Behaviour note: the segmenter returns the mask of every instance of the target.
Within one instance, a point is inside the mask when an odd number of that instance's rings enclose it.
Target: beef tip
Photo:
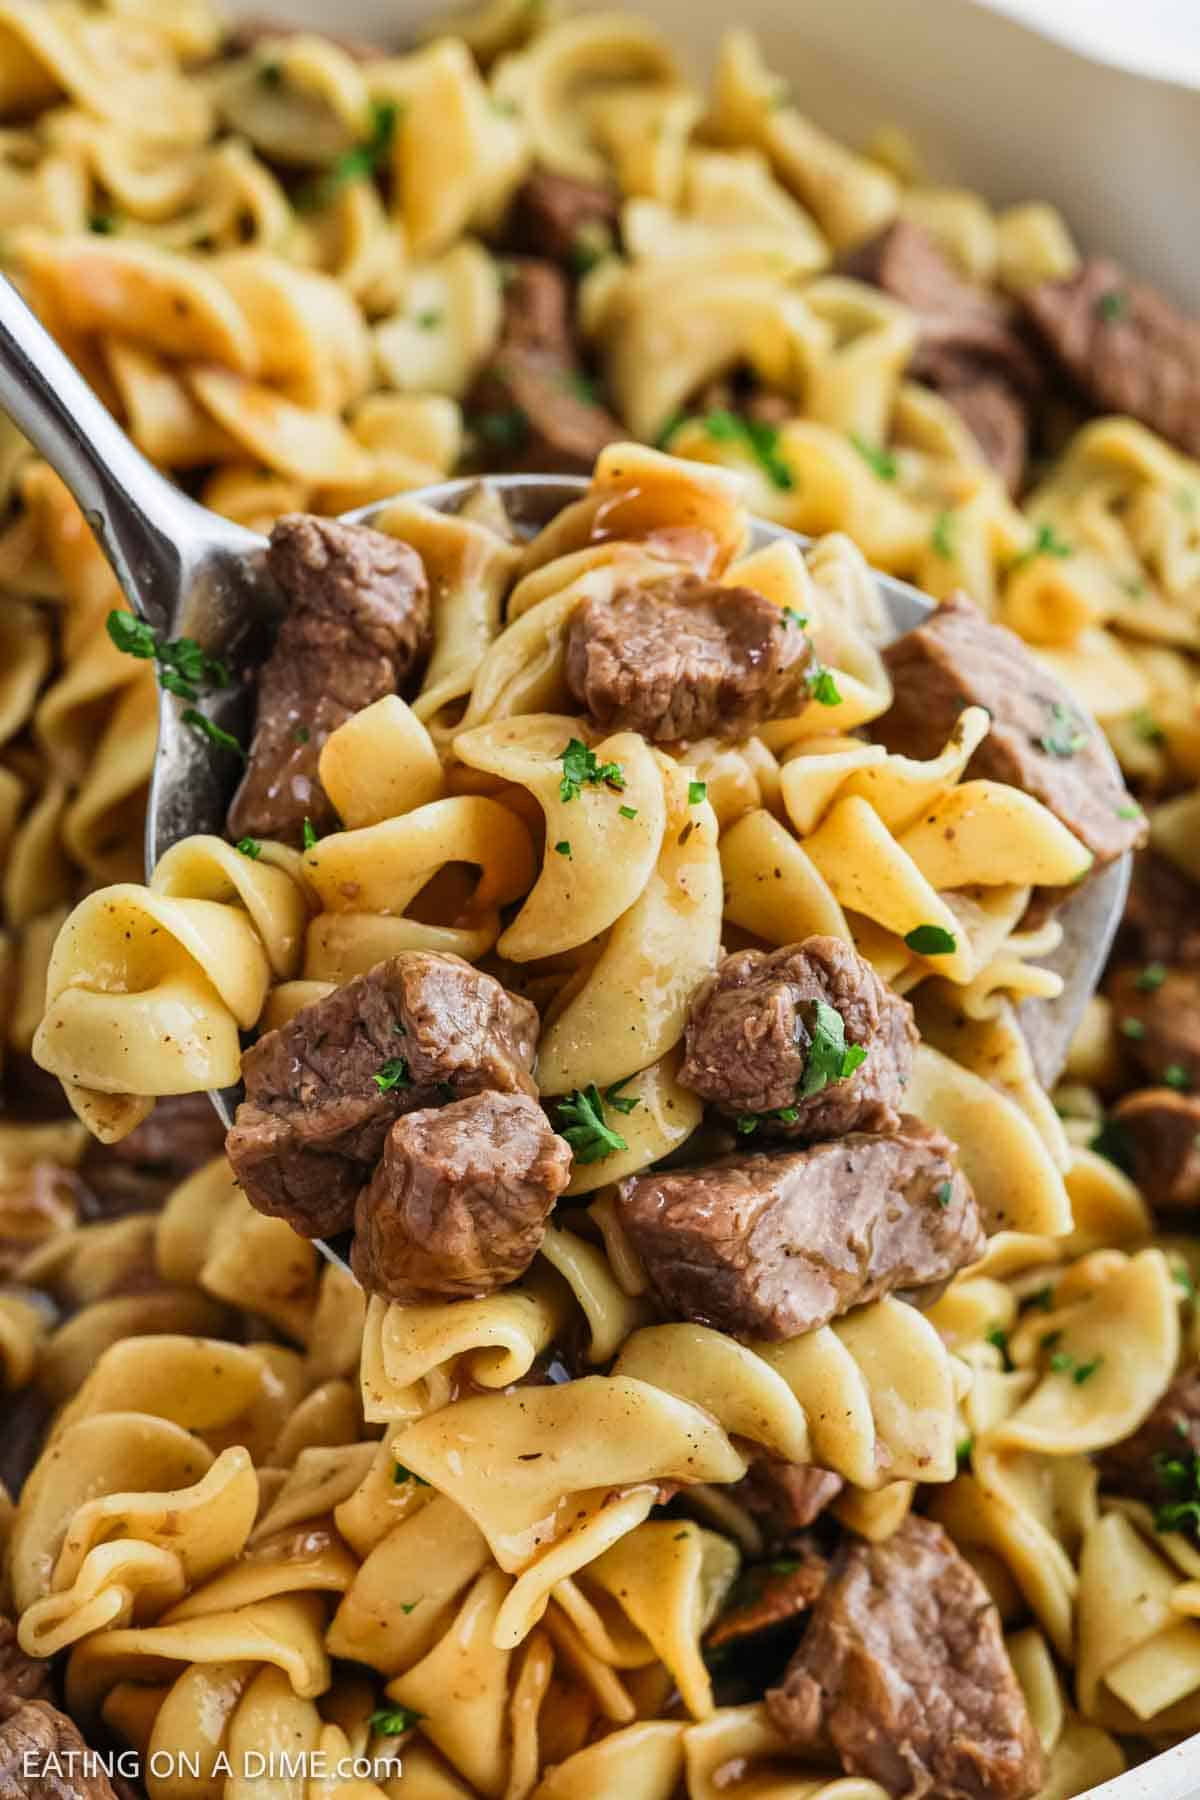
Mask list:
[[[704,1639],[707,1652],[776,1630],[801,1618],[817,1602],[828,1575],[829,1562],[810,1538],[791,1545],[788,1556],[770,1563],[750,1565],[734,1588],[724,1609]]]
[[[79,1171],[86,1189],[80,1209],[85,1219],[107,1219],[160,1207],[167,1194],[187,1176],[223,1151],[225,1129],[206,1093],[197,1093],[161,1098],[148,1118],[119,1143],[108,1145],[89,1140]]]
[[[351,716],[400,687],[428,648],[431,615],[428,585],[420,558],[410,546],[371,528],[303,513],[279,518],[271,532],[266,562],[288,605],[271,654],[259,673],[256,724],[246,770],[228,813],[228,832],[235,841],[247,835],[301,844],[306,818],[318,833],[336,827],[336,815],[318,780],[318,758],[328,735]]]
[[[618,1190],[622,1221],[667,1314],[749,1338],[784,1340],[800,1335],[859,1305],[895,1291],[939,1290],[950,1276],[982,1255],[985,1239],[972,1189],[956,1166],[948,1138],[903,1115],[896,1134],[855,1133],[801,1150],[732,1156],[693,1170],[650,1172],[623,1180]]]
[[[1130,1151],[1134,1180],[1155,1213],[1180,1212],[1200,1207],[1200,1094],[1184,1093],[1165,1087],[1154,1087],[1133,1092],[1120,1100],[1109,1117]]]
[[[1135,856],[1130,889],[1116,947],[1116,954],[1120,961],[1169,964],[1185,968],[1200,968],[1200,887],[1167,858],[1147,846]]]
[[[619,195],[608,186],[578,180],[544,168],[536,168],[517,191],[508,223],[507,237],[513,249],[530,257],[550,260],[577,275],[585,272],[590,264],[616,247]]]
[[[1072,276],[1035,285],[1021,295],[1028,318],[1045,344],[1096,410],[1131,415],[1191,456],[1200,455],[1200,321],[1181,314],[1152,286],[1132,278],[1110,258],[1088,258]]]
[[[542,1109],[527,1094],[482,1092],[440,1108],[410,1113],[391,1126],[377,1172],[358,1196],[351,1266],[365,1290],[409,1305],[481,1296],[512,1283],[525,1271],[541,1244],[547,1217],[570,1177],[571,1148],[554,1133]]]
[[[685,1030],[686,1056],[679,1075],[682,1082],[729,1116],[738,1116],[742,1129],[756,1128],[768,1136],[815,1138],[839,1136],[851,1130],[888,1132],[896,1127],[918,1037],[910,1004],[891,992],[854,948],[833,937],[819,936],[767,953],[753,948],[726,956],[692,1001]],[[829,1070],[840,1040],[867,1053],[859,1066],[843,1079]]]
[[[1121,1038],[1147,1080],[1180,1091],[1200,1089],[1200,971],[1148,966],[1115,970],[1106,983]]]
[[[749,1511],[759,1524],[768,1543],[777,1546],[790,1545],[796,1533],[806,1530],[837,1497],[845,1486],[843,1478],[830,1470],[758,1454],[751,1462],[747,1475],[730,1490],[731,1497]]]
[[[29,1701],[44,1698],[51,1689],[50,1666],[47,1662],[27,1657],[18,1645],[16,1627],[12,1620],[0,1613],[0,1718],[5,1718]]]
[[[1102,1488],[1156,1506],[1194,1497],[1191,1471],[1194,1459],[1200,1455],[1200,1363],[1193,1362],[1179,1371],[1141,1425],[1131,1436],[1099,1453],[1097,1460]],[[1183,1465],[1186,1474],[1181,1495],[1179,1482],[1172,1480],[1169,1464]]]
[[[400,1115],[486,1091],[535,1095],[531,1073],[540,1022],[532,1004],[508,992],[497,980],[453,955],[413,950],[391,958],[297,1013],[287,1024],[264,1035],[243,1057],[245,1096],[226,1142],[227,1154],[246,1195],[261,1212],[285,1218],[303,1236],[327,1236],[352,1226],[357,1195],[374,1171],[390,1128]]]
[[[919,1516],[909,1516],[891,1537],[880,1544],[846,1543],[838,1552],[807,1629],[779,1687],[767,1691],[767,1711],[776,1728],[801,1751],[835,1754],[847,1773],[874,1779],[892,1796],[944,1800],[1032,1800],[1045,1778],[1041,1748],[1006,1651],[999,1616],[982,1581],[939,1526]]]
[[[541,260],[514,260],[505,290],[501,337],[493,358],[479,376],[467,401],[467,412],[479,443],[480,456],[489,468],[555,472],[589,472],[601,449],[627,435],[618,421],[592,394],[591,382],[581,362],[569,312],[568,280],[553,263]]]
[[[620,590],[610,599],[585,599],[572,614],[567,635],[566,676],[570,691],[604,732],[631,728],[653,741],[695,740],[709,736],[738,740],[769,717],[800,713],[809,702],[808,674],[813,660],[807,633],[788,620],[780,608],[753,590],[713,583],[691,574],[673,575]]]
[[[883,652],[894,686],[893,704],[871,730],[890,749],[920,759],[940,753],[965,706],[983,706],[991,713],[991,729],[967,765],[967,778],[988,778],[1021,788],[1043,803],[1086,846],[1099,868],[1145,840],[1147,823],[1131,801],[1100,731],[1079,713],[1068,691],[1037,664],[1016,634],[990,622],[960,593],[947,600],[922,624],[895,641]]]
[[[1042,383],[1039,365],[1015,326],[1012,310],[1003,299],[962,279],[927,229],[914,222],[900,218],[847,259],[846,272],[882,289],[911,308],[918,317],[919,337],[911,373],[940,393],[959,414],[1012,492],[1020,486],[1025,468],[1028,398]]]
[[[72,1720],[43,1699],[27,1701],[0,1723],[0,1800],[116,1800],[114,1789]]]

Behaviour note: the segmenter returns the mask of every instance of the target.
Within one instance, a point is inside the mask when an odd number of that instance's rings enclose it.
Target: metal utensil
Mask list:
[[[133,444],[8,281],[0,279],[0,405],[59,474],[84,512],[134,612],[166,637],[188,635],[229,667],[234,684],[203,703],[206,714],[223,729],[244,737],[250,723],[250,682],[281,604],[265,569],[264,540],[196,504],[161,475]],[[1069,1043],[1099,979],[1123,910],[1132,860],[1127,855],[1090,880],[1060,909],[1063,943],[1044,961],[1065,983],[1058,999],[1023,1001],[1018,1012],[1040,1079],[1049,1086],[1063,1066]],[[220,833],[239,769],[183,722],[184,703],[165,691],[160,694],[158,748],[150,794],[145,843],[147,872],[173,843],[189,833]],[[529,536],[587,488],[584,477],[505,475],[487,477],[519,532]],[[935,604],[916,589],[886,574],[876,576],[896,637],[930,616]],[[401,496],[445,512],[456,511],[478,483],[468,477]],[[774,524],[753,522],[754,546],[785,537],[802,545],[809,541]],[[218,1113],[230,1124],[238,1090],[212,1095]],[[389,498],[346,516],[367,524],[394,503]]]

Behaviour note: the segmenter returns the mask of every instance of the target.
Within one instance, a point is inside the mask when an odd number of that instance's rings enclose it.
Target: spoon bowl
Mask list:
[[[0,405],[62,478],[89,522],[133,611],[164,638],[189,636],[230,670],[231,684],[199,704],[208,721],[242,739],[249,738],[254,674],[266,652],[283,604],[266,569],[264,539],[202,508],[174,486],[142,456],[9,282],[0,278]],[[1039,1078],[1048,1087],[1061,1071],[1073,1035],[1098,982],[1123,911],[1132,857],[1126,855],[1086,882],[1058,911],[1063,939],[1042,965],[1062,977],[1062,993],[1054,1000],[1026,1000],[1016,1009]],[[240,771],[233,759],[214,748],[185,718],[190,704],[163,690],[145,839],[147,874],[171,845],[192,833],[222,834],[227,807]],[[518,474],[458,479],[377,502],[344,516],[351,522],[370,524],[400,498],[453,514],[484,480],[503,504],[518,537],[529,538],[588,487],[585,477]],[[894,639],[934,612],[936,603],[902,580],[875,573]],[[776,524],[752,522],[752,546],[787,538],[803,547],[811,541]],[[210,1096],[221,1118],[230,1125],[241,1089],[225,1089]],[[334,1247],[322,1244],[325,1254],[346,1266]]]

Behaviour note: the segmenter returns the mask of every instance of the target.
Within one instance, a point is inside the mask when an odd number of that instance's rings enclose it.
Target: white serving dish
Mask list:
[[[933,177],[978,188],[997,203],[1044,198],[1060,207],[1084,247],[1106,250],[1167,289],[1175,300],[1200,314],[1200,235],[1195,183],[1200,165],[1200,0],[922,0],[741,0],[729,7],[698,0],[632,0],[629,8],[658,20],[698,73],[705,72],[725,25],[735,22],[758,32],[774,68],[791,81],[799,101],[812,116],[851,144],[862,144],[881,123],[899,124],[917,140]],[[238,10],[400,45],[419,22],[454,9],[434,0],[270,0],[247,0]],[[1200,1800],[1199,1735],[1090,1792],[1089,1800]],[[1042,21],[1048,37],[1007,14]],[[593,0],[614,8],[621,0]]]

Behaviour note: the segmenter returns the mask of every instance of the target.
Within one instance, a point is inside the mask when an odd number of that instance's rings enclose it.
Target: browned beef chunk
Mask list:
[[[949,1139],[904,1116],[893,1135],[856,1133],[802,1150],[734,1156],[694,1170],[650,1172],[624,1180],[618,1188],[622,1221],[667,1314],[750,1338],[789,1339],[823,1324],[851,1308],[892,1292],[936,1289],[982,1253],[985,1239],[972,1189],[956,1166]]]
[[[816,937],[766,953],[753,948],[727,956],[693,999],[688,1017],[680,1081],[728,1114],[770,1136],[814,1138],[838,1136],[848,1131],[890,1131],[897,1124],[918,1038],[910,1005],[891,992],[854,948],[833,937]],[[845,1044],[866,1050],[865,1060],[845,1078],[832,1076],[826,1064],[830,1008],[839,1016]]]
[[[336,816],[318,781],[318,756],[329,734],[354,714],[385,695],[396,692],[427,648],[430,630],[429,591],[421,560],[411,547],[369,527],[297,513],[279,519],[270,534],[268,568],[286,599],[287,609],[272,652],[259,674],[256,726],[245,773],[228,813],[229,836],[268,837],[300,845],[306,818],[318,833],[336,826]]]
[[[844,1487],[844,1480],[834,1472],[812,1465],[795,1463],[764,1455],[753,1457],[747,1475],[730,1490],[731,1495],[755,1517],[768,1544],[779,1546],[788,1544],[795,1534],[806,1530],[837,1497]]]
[[[548,1214],[570,1177],[571,1149],[551,1128],[541,1108],[525,1094],[483,1092],[440,1108],[407,1114],[390,1128],[376,1174],[358,1196],[352,1267],[366,1291],[410,1304],[483,1295],[510,1284],[525,1271],[540,1246]]]
[[[1167,858],[1147,846],[1135,858],[1129,894],[1115,953],[1122,962],[1161,963],[1186,968],[1200,968],[1200,887]]]
[[[34,1700],[22,1705],[0,1724],[0,1800],[116,1800],[114,1789],[72,1720],[44,1700]]]
[[[770,717],[797,714],[808,704],[811,645],[805,632],[770,601],[751,589],[710,583],[694,575],[673,575],[618,591],[611,600],[593,598],[583,601],[572,614],[567,637],[566,672],[569,689],[599,727],[605,730],[631,729],[654,741],[693,740],[712,735],[736,740]]]
[[[513,249],[526,255],[558,263],[574,274],[582,274],[597,259],[616,247],[619,195],[608,186],[582,181],[539,166],[517,191],[508,223],[507,237]]]
[[[1032,1800],[1044,1780],[1042,1752],[1004,1644],[999,1616],[982,1581],[938,1525],[911,1514],[890,1538],[879,1544],[847,1543],[839,1550],[809,1626],[780,1686],[767,1692],[767,1708],[773,1724],[801,1751],[836,1754],[846,1772],[876,1780],[891,1796],[943,1800]]]
[[[1195,1457],[1200,1456],[1200,1363],[1192,1362],[1180,1370],[1139,1428],[1130,1437],[1102,1451],[1097,1458],[1103,1488],[1156,1506],[1194,1497],[1195,1486],[1191,1473]],[[1172,1479],[1169,1464],[1183,1465],[1187,1474],[1182,1483]]]
[[[1133,279],[1111,259],[1099,257],[1087,259],[1071,277],[1030,287],[1021,297],[1032,325],[1079,388],[1099,411],[1126,414],[1138,419],[1191,456],[1200,455],[1200,321],[1181,314],[1152,285]]]
[[[901,218],[849,258],[846,272],[880,287],[915,311],[921,331],[911,373],[941,393],[965,421],[986,456],[1014,492],[1021,483],[1025,464],[1028,396],[1041,384],[1038,364],[1016,329],[1008,303],[960,276],[927,229]]]
[[[1108,978],[1107,987],[1122,1040],[1147,1080],[1179,1091],[1200,1090],[1200,970],[1162,968],[1119,968]]]
[[[225,1128],[205,1093],[165,1097],[158,1101],[150,1117],[117,1144],[105,1145],[90,1141],[79,1170],[87,1189],[81,1208],[84,1218],[113,1218],[130,1212],[156,1209],[175,1185],[207,1161],[223,1152]]]
[[[49,1663],[26,1656],[18,1646],[15,1623],[0,1613],[0,1718],[6,1717],[27,1701],[43,1698],[51,1688],[51,1672]]]
[[[1109,1117],[1131,1151],[1134,1178],[1148,1203],[1158,1214],[1200,1208],[1200,1093],[1182,1093],[1166,1087],[1153,1087],[1130,1093],[1119,1102]]]
[[[467,412],[478,440],[481,458],[489,468],[557,472],[589,472],[603,447],[626,436],[620,424],[593,395],[593,386],[580,360],[569,312],[570,295],[566,278],[552,262],[520,258],[512,262],[505,291],[501,339],[492,358],[475,383],[467,402]]]
[[[954,595],[921,625],[898,639],[884,653],[895,691],[892,707],[872,728],[875,736],[893,750],[918,758],[936,756],[948,739],[963,708],[982,705],[991,713],[991,729],[968,765],[967,777],[986,777],[1021,788],[1042,802],[1080,839],[1100,867],[1144,840],[1147,824],[1125,789],[1099,730],[1081,717],[1067,690],[1035,662],[1017,635],[986,620],[964,595]]]
[[[457,956],[418,951],[399,954],[346,984],[259,1040],[242,1060],[246,1094],[227,1139],[227,1154],[248,1198],[261,1212],[285,1218],[304,1236],[330,1235],[353,1225],[355,1201],[378,1161],[389,1129],[400,1115],[488,1090],[533,1095],[532,1068],[539,1026],[536,1008]]]
[[[803,1616],[816,1603],[827,1579],[829,1563],[814,1541],[796,1541],[786,1557],[748,1567],[730,1595],[729,1602],[705,1638],[705,1650],[712,1651],[774,1630]]]

